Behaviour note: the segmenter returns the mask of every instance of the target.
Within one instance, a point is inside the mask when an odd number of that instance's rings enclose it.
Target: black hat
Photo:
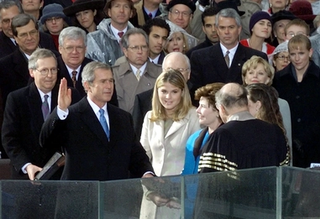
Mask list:
[[[100,9],[104,7],[104,1],[102,0],[76,0],[71,6],[67,7],[63,10],[64,14],[68,16],[73,16],[77,13],[81,11],[92,9],[92,10],[96,9]]]
[[[274,25],[277,21],[284,20],[292,20],[297,18],[294,14],[286,10],[281,10],[275,13],[271,16],[272,25]]]
[[[172,2],[171,0],[167,6],[167,9],[169,12],[171,8],[178,4],[182,4],[187,6],[188,7],[189,7],[193,14],[196,9],[196,7],[192,0],[172,0]]]
[[[243,11],[239,11],[236,3],[232,1],[226,0],[227,1],[222,1],[218,3],[217,2],[217,6],[219,10],[220,11],[224,9],[231,8],[235,10],[240,16],[244,15],[246,13]]]

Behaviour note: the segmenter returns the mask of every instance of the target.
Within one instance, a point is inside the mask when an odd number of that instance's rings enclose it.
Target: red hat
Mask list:
[[[299,1],[294,1],[289,8],[290,13],[291,12],[297,17],[303,20],[307,23],[309,24],[312,23],[316,15],[313,15],[313,12],[312,7],[310,2],[305,0],[297,0]]]

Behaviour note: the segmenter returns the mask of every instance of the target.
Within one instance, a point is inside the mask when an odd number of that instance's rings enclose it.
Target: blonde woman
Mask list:
[[[161,176],[179,175],[184,167],[185,151],[185,147],[187,140],[191,134],[200,129],[196,109],[192,106],[189,91],[185,80],[183,76],[179,71],[174,70],[170,70],[160,74],[156,81],[153,94],[152,105],[152,110],[147,113],[144,120],[141,137],[141,144],[145,149],[154,169],[155,175]],[[142,203],[140,218],[180,218],[180,210],[175,209],[172,205],[171,197],[164,197],[151,190],[145,193]]]

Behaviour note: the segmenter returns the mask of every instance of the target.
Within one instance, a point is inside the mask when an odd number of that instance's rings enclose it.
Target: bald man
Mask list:
[[[228,83],[221,88],[216,94],[216,104],[221,118],[225,124],[220,127],[215,131],[213,136],[209,140],[208,147],[203,149],[203,153],[200,159],[199,166],[200,172],[228,171],[233,170],[249,168],[284,165],[288,161],[286,156],[287,150],[285,137],[281,129],[276,125],[265,122],[255,118],[249,113],[248,108],[247,91],[240,85],[236,83]],[[213,162],[209,165],[204,163],[205,159]]]
[[[150,110],[151,110],[152,106],[151,102],[153,93],[153,89],[151,89],[136,95],[134,105],[132,116],[133,116],[134,127],[136,132],[137,137],[140,139],[141,131],[144,117],[146,113]],[[174,69],[179,71],[184,77],[187,83],[190,77],[191,70],[189,58],[185,55],[179,52],[172,52],[165,56],[165,57],[162,64],[162,71],[165,71],[170,69]],[[188,87],[190,87],[189,85],[188,83]]]

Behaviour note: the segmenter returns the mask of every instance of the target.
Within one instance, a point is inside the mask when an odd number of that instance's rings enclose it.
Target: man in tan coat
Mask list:
[[[138,28],[134,28],[127,31],[120,41],[124,53],[126,58],[126,61],[112,67],[114,75],[116,92],[119,105],[120,108],[129,112],[132,113],[133,109],[135,96],[140,93],[153,88],[155,82],[162,70],[161,66],[150,62],[148,58],[149,50],[148,41],[148,37],[144,31]]]

